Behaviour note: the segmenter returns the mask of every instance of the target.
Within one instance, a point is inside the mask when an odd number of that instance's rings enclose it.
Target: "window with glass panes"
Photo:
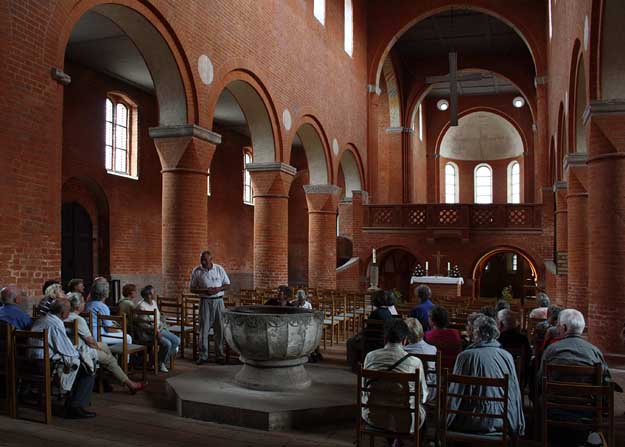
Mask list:
[[[520,203],[520,198],[521,194],[520,187],[520,164],[514,160],[508,167],[508,203],[516,204]]]
[[[123,174],[130,175],[130,132],[129,128],[130,118],[130,108],[124,103],[113,98],[106,98],[105,125],[105,168],[109,171]]]
[[[492,170],[490,166],[485,164],[476,166],[474,180],[474,193],[475,203],[482,204],[488,204],[492,203]]]
[[[458,203],[458,171],[456,166],[450,162],[445,165],[445,203]]]
[[[251,176],[249,171],[246,167],[247,163],[252,163],[252,155],[248,152],[244,152],[244,162],[243,177],[244,181],[243,188],[243,202],[249,204],[253,204],[253,198],[252,189]]]

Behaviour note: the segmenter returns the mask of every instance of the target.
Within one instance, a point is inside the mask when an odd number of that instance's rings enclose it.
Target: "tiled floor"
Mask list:
[[[95,419],[78,421],[55,418],[50,425],[20,420],[14,420],[0,415],[0,446],[106,446],[110,447],[127,446],[174,447],[208,445],[212,447],[267,446],[354,446],[354,428],[350,426],[324,427],[304,432],[267,432],[204,422],[177,417],[172,409],[168,408],[164,384],[165,374],[157,377],[150,376],[147,390],[134,396],[123,393],[118,387],[115,392],[103,395],[93,394],[93,409],[99,414]],[[616,394],[615,405],[617,439],[616,446],[625,446],[625,394]],[[343,367],[344,349],[333,349],[326,353],[324,363],[329,367]],[[613,372],[614,379],[625,387],[625,369],[619,364]],[[177,361],[176,374],[198,367],[186,361]],[[526,441],[521,446],[539,445]],[[375,445],[382,446],[386,443],[381,440]]]

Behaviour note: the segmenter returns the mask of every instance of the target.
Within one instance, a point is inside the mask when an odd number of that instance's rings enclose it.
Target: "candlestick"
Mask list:
[[[372,261],[375,265],[376,261],[376,250],[377,249],[373,248],[372,253]]]

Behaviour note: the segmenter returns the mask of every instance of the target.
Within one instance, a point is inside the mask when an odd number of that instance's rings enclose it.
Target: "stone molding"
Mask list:
[[[547,84],[549,79],[547,75],[542,75],[544,76],[536,76],[534,80],[534,84],[536,88],[539,85],[545,85]]]
[[[411,128],[407,127],[403,127],[399,126],[401,127],[390,127],[385,129],[386,133],[392,133],[390,134],[401,133],[413,134],[416,132]]]
[[[617,100],[599,101],[591,101],[583,112],[583,122],[584,126],[587,124],[591,117],[601,115],[625,115],[625,99],[615,99]]]
[[[306,194],[339,194],[343,189],[335,185],[327,184],[308,184],[302,186]]]
[[[51,76],[53,80],[64,86],[66,86],[70,84],[72,80],[70,75],[69,75],[59,68],[55,67],[51,68]]]
[[[290,175],[295,176],[298,170],[294,167],[285,163],[279,162],[258,162],[246,164],[246,169],[251,172],[279,171],[283,172]]]
[[[189,137],[194,137],[213,144],[219,144],[223,141],[221,135],[212,131],[193,124],[183,124],[185,125],[162,126],[149,128],[149,136],[154,139]]]

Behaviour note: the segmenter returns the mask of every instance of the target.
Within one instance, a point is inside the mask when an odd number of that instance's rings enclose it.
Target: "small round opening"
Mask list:
[[[446,111],[449,107],[449,103],[447,100],[443,99],[442,99],[437,102],[437,108],[441,111]]]

